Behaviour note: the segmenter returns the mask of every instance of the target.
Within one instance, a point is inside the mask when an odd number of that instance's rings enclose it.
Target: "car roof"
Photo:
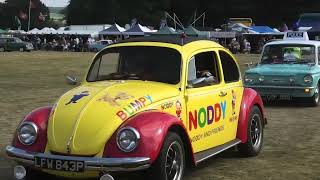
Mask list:
[[[274,45],[289,44],[295,44],[310,45],[320,46],[320,41],[308,40],[281,40],[279,41],[275,41],[267,43],[266,45]]]
[[[184,46],[191,43],[202,41],[206,41],[206,42],[211,44],[211,46],[218,47],[222,47],[221,45],[215,42],[205,38],[193,37],[186,37],[182,38],[181,36],[144,36],[146,37],[129,38],[131,39],[122,40],[116,43],[116,44],[134,42],[155,42],[164,43],[173,44],[181,46]]]

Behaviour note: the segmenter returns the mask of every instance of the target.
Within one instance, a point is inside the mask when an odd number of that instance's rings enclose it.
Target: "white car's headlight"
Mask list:
[[[260,82],[264,82],[265,79],[264,76],[260,76],[259,79]]]
[[[117,136],[117,142],[118,148],[124,152],[132,152],[138,145],[140,139],[140,135],[138,131],[135,129],[131,127],[126,127],[119,130]]]
[[[311,84],[313,81],[313,77],[310,75],[306,75],[304,78],[304,82],[307,83]]]
[[[249,83],[253,82],[253,78],[251,78],[247,76],[246,75],[244,79],[245,83]]]
[[[23,122],[18,129],[18,138],[21,143],[25,145],[31,145],[36,141],[38,133],[38,129],[37,125],[32,122]]]

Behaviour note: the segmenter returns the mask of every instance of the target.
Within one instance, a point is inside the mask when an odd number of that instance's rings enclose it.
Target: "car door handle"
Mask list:
[[[219,95],[221,97],[223,97],[227,95],[227,92],[223,91],[221,91]]]

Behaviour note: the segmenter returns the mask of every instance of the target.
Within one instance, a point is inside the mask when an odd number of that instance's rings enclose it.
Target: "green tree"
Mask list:
[[[29,0],[6,0],[2,5],[2,7],[0,13],[2,13],[0,20],[0,24],[3,25],[4,28],[17,29],[17,17],[21,21],[22,29],[27,30],[28,26],[29,14],[28,16],[29,6]],[[44,27],[50,18],[49,11],[49,9],[39,0],[31,0],[31,6],[30,27],[33,28],[35,27],[40,28]]]

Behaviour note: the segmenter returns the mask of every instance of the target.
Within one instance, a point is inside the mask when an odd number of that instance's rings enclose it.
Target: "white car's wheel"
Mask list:
[[[22,48],[19,48],[20,53],[21,52],[24,52],[24,48],[20,47]]]
[[[320,84],[318,84],[315,90],[315,92],[313,96],[309,98],[307,98],[307,101],[310,105],[311,106],[315,107],[320,105],[320,98],[319,94],[320,90]]]

